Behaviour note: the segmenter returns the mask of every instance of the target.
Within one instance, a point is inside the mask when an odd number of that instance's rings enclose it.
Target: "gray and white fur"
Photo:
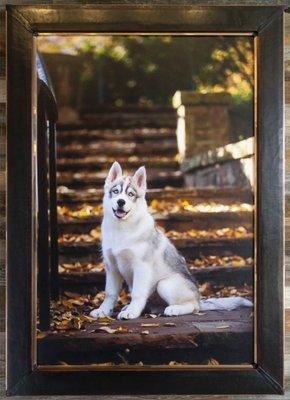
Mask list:
[[[202,303],[202,309],[217,309],[224,308],[221,299],[217,299],[217,304],[211,299],[210,305],[204,301],[200,302],[199,290],[192,276],[187,269],[186,262],[166,236],[155,224],[153,217],[149,212],[145,198],[146,190],[146,172],[145,167],[140,167],[133,176],[123,176],[120,163],[114,162],[105,181],[103,204],[104,215],[101,228],[102,236],[102,249],[106,272],[105,299],[99,308],[92,311],[91,316],[96,317],[107,316],[111,315],[116,304],[124,281],[126,282],[131,293],[131,302],[123,308],[118,315],[118,319],[133,319],[139,317],[144,309],[147,301],[156,290],[159,295],[168,305],[163,312],[168,316],[175,316],[193,313],[199,311]],[[243,304],[235,299],[234,308]],[[231,302],[227,301],[227,307],[232,309]]]

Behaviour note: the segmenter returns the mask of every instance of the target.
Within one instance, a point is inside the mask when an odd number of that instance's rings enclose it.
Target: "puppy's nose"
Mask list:
[[[125,204],[125,200],[121,199],[120,198],[117,202],[117,203],[119,207],[123,207]]]

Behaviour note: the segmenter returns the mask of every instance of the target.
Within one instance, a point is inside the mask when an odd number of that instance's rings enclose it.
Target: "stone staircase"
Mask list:
[[[93,295],[104,290],[105,276],[101,258],[99,228],[102,216],[102,189],[106,175],[111,164],[116,158],[127,173],[132,172],[141,165],[145,165],[148,173],[148,186],[147,201],[157,223],[167,234],[181,253],[186,257],[190,271],[196,278],[203,289],[202,293],[205,297],[222,289],[229,294],[238,294],[246,286],[250,291],[253,283],[253,225],[252,194],[248,189],[238,188],[209,188],[197,189],[184,187],[183,176],[179,170],[175,132],[173,126],[156,126],[142,127],[139,122],[136,126],[126,127],[126,121],[122,120],[122,126],[109,128],[94,127],[92,123],[87,128],[85,124],[77,126],[60,126],[58,130],[58,211],[60,278],[61,293],[72,292],[87,295]],[[220,347],[218,351],[219,363],[237,363],[246,362],[252,348],[251,340],[252,318],[250,311],[240,310],[231,312],[230,317],[220,313],[208,312],[208,318],[200,316],[183,317],[178,334],[180,343],[184,334],[187,338],[189,322],[197,326],[203,346],[194,350],[197,360],[204,356],[201,350],[209,340],[222,340],[225,346],[223,329],[216,329],[220,320],[226,320],[231,332],[227,332],[229,347],[237,349],[236,354],[223,356]],[[41,359],[48,357],[51,363],[60,361],[81,363],[90,362],[97,359],[102,362],[116,362],[108,353],[100,355],[98,338],[112,350],[116,348],[116,343],[106,342],[114,339],[103,333],[94,336],[76,332],[73,337],[84,345],[84,354],[79,356],[73,351],[74,345],[66,343],[62,335],[53,338],[49,335],[39,341]],[[160,344],[161,337],[173,348],[166,356],[166,362],[178,358],[178,349],[172,331],[162,328],[156,330],[153,341]],[[150,341],[148,337],[141,342],[139,336],[134,362],[147,352]],[[122,335],[122,352],[131,343],[130,335]],[[238,347],[242,340],[248,349],[243,357]],[[133,327],[140,322],[122,321],[122,325]],[[50,347],[49,357],[45,346],[46,342],[54,343],[53,352]],[[210,352],[217,353],[211,345],[207,353],[210,359]],[[243,317],[242,329],[238,329],[242,311]],[[150,357],[150,363],[158,363],[157,358],[152,361]],[[175,343],[174,347],[169,344],[171,339]],[[191,355],[194,351],[186,346]],[[210,294],[206,292],[210,287]]]

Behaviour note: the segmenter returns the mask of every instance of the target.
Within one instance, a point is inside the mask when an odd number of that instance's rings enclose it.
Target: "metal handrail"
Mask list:
[[[38,164],[37,168],[38,172],[38,243],[38,271],[39,323],[41,329],[48,329],[50,322],[50,300],[58,298],[58,230],[57,226],[56,161],[56,132],[55,127],[58,116],[57,109],[57,105],[53,93],[45,82],[38,78],[38,119],[37,152]]]

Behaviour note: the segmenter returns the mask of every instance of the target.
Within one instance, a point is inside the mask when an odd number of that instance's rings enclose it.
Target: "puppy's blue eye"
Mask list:
[[[131,192],[129,192],[128,195],[129,197],[133,197],[135,195]]]
[[[116,190],[113,190],[113,194],[118,194],[118,189],[114,189]]]

